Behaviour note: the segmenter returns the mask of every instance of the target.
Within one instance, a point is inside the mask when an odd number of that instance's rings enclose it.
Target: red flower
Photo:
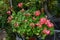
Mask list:
[[[45,24],[50,28],[54,26],[53,23],[50,22],[50,20],[47,20]]]
[[[44,34],[49,35],[50,34],[50,30],[47,30],[45,27],[43,31]]]
[[[50,34],[50,30],[47,30],[46,33],[48,36]]]
[[[41,25],[39,24],[41,23],[38,23],[34,25],[38,26]]]
[[[46,23],[46,25],[50,23],[50,20],[46,20],[45,25]]]
[[[42,24],[41,24],[37,27],[41,28],[42,26]]]
[[[22,8],[23,4],[24,3],[18,3],[18,7],[21,8]]]
[[[39,16],[41,14],[39,10],[35,12],[35,16]]]
[[[40,20],[40,24],[45,24],[47,20],[46,18],[41,18]]]
[[[42,24],[38,23],[34,25],[38,26],[40,29],[42,26]]]
[[[48,29],[44,28],[45,29],[41,32],[46,33],[46,30]]]
[[[10,15],[11,15],[11,11],[7,11],[7,14]]]
[[[54,26],[53,23],[50,23],[46,25],[49,27],[50,28]]]

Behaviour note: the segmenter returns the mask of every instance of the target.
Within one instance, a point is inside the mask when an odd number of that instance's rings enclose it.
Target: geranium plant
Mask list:
[[[45,39],[45,38],[47,35],[52,35],[54,32],[53,30],[54,30],[54,26],[53,23],[49,19],[47,19],[47,16],[45,15],[45,13],[44,13],[44,8],[42,8],[40,10],[37,10],[37,8],[36,7],[33,7],[27,10],[22,9],[23,3],[20,3],[18,5],[19,8],[21,8],[21,10],[16,13],[14,10],[12,10],[12,14],[8,17],[8,19],[7,19],[8,21],[7,22],[10,23],[11,27],[12,28],[13,32],[16,32],[19,33],[21,36],[25,36],[26,37],[26,39],[29,39],[29,37],[31,37],[35,35],[37,36],[41,36],[42,39]],[[28,37],[28,38],[27,37]]]

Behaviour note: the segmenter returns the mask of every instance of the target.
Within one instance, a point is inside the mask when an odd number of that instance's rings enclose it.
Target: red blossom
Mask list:
[[[43,31],[44,34],[49,35],[50,34],[50,30],[47,30],[45,27]]]
[[[40,16],[40,14],[41,14],[39,10],[38,10],[35,12],[35,16]]]
[[[39,23],[34,24],[37,26],[38,26],[41,24]]]
[[[47,30],[46,33],[48,36],[50,34],[50,30]]]
[[[46,23],[46,25],[50,23],[50,20],[46,20],[45,25]]]
[[[42,26],[42,24],[38,23],[34,25],[38,26],[40,29]]]
[[[47,20],[45,24],[50,28],[54,26],[53,23],[50,22],[50,20]]]
[[[42,24],[41,24],[37,27],[41,28],[42,26]]]
[[[7,11],[7,14],[10,15],[11,15],[11,11]]]
[[[18,7],[21,8],[22,8],[23,4],[24,3],[18,3]]]
[[[54,26],[53,23],[49,23],[47,26],[50,28]]]
[[[46,18],[41,18],[40,20],[40,24],[45,24],[47,20]]]

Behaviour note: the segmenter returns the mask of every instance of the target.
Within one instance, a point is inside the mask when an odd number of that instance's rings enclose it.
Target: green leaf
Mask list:
[[[15,17],[16,15],[15,11],[12,10],[12,16]]]
[[[44,40],[47,35],[45,33],[42,37],[43,40]]]

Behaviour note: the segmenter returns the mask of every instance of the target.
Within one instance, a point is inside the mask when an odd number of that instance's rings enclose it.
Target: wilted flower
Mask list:
[[[30,13],[24,15],[27,16],[27,17],[31,15]]]
[[[8,18],[8,20],[12,20],[13,16],[10,15]]]
[[[35,24],[34,23],[30,23],[31,28],[32,27],[35,27]]]
[[[22,9],[19,11],[23,12],[26,10]]]
[[[36,18],[34,17],[31,18],[34,20],[36,20]]]
[[[17,27],[20,25],[17,23],[15,23],[14,26]]]

